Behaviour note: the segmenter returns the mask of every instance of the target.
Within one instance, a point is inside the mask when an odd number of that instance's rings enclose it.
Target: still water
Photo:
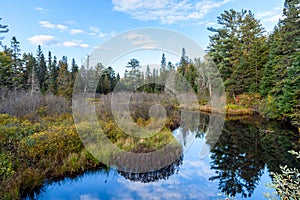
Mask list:
[[[251,117],[231,119],[227,119],[220,134],[215,142],[208,141],[208,123],[210,116],[202,114],[196,127],[192,125],[183,124],[177,129],[173,131],[173,135],[181,142],[184,148],[184,153],[178,160],[166,167],[157,171],[141,174],[121,172],[115,169],[98,169],[87,172],[74,178],[70,178],[66,177],[59,181],[45,184],[40,192],[36,194],[35,199],[55,200],[70,199],[87,200],[110,199],[222,199],[230,198],[241,199],[264,199],[264,193],[274,193],[274,190],[265,186],[271,182],[270,171],[275,172],[279,172],[279,165],[285,165],[300,168],[300,163],[291,155],[287,151],[293,149],[300,150],[299,141],[299,134],[288,126],[272,122],[266,122],[259,117]],[[203,155],[203,150],[208,149],[207,154]],[[209,143],[214,145],[210,148]]]

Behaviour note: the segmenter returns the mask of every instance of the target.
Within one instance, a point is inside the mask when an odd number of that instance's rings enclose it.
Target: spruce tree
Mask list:
[[[264,95],[268,94],[274,100],[267,106],[276,108],[270,117],[285,120],[289,120],[299,127],[300,111],[300,94],[299,87],[300,83],[299,81],[300,71],[299,67],[300,63],[299,61],[300,57],[299,53],[300,45],[300,7],[299,0],[285,0],[283,12],[283,16],[271,37],[272,41],[269,58],[269,60],[265,67],[265,73],[263,78],[265,85],[261,87],[263,91],[265,91]],[[272,71],[271,75],[266,74],[268,71]]]
[[[23,88],[22,79],[23,70],[21,61],[20,56],[21,54],[20,43],[14,35],[11,40],[11,48],[12,64],[12,68],[13,72],[12,77],[14,87],[13,85],[14,90],[20,89]]]

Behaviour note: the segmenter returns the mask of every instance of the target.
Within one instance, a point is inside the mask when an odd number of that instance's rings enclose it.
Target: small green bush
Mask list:
[[[16,172],[13,169],[13,164],[11,159],[10,156],[7,155],[3,153],[0,153],[0,180],[3,180],[10,176],[14,174]]]
[[[269,173],[273,176],[273,182],[270,186],[270,187],[275,188],[281,200],[296,200],[300,199],[300,192],[299,188],[300,184],[300,174],[299,170],[295,168],[293,169],[292,169],[287,166],[280,166],[281,172],[282,173],[272,173],[274,172]],[[297,152],[293,150],[291,151],[287,151],[290,153],[297,156],[298,159],[300,159],[300,151],[298,152]],[[270,194],[266,194],[265,196],[270,199],[271,195]],[[277,198],[273,198],[271,199],[275,199]]]

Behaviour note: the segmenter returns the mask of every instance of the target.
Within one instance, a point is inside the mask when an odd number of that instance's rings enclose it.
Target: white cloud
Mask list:
[[[79,45],[79,47],[84,48],[88,48],[90,46],[87,44],[83,43]]]
[[[56,24],[56,28],[62,31],[64,31],[68,29],[68,26],[63,25],[59,24]]]
[[[100,32],[99,34],[98,32],[98,37],[101,38],[105,38],[108,34]]]
[[[91,26],[90,25],[89,30],[92,32],[88,33],[93,36],[95,36],[99,38],[104,38],[108,36],[108,34],[106,33],[101,32],[99,27]]]
[[[56,39],[55,36],[49,35],[34,35],[36,36],[29,37],[28,40],[31,44],[38,45],[54,46],[67,47],[75,47],[84,48],[88,48],[91,46],[88,44],[84,43],[80,40],[76,40],[66,41],[61,42]]]
[[[111,37],[113,37],[117,35],[118,34],[114,31],[113,30],[110,34]]]
[[[48,11],[50,10],[39,7],[35,7],[34,9],[42,14],[46,14],[50,12]]]
[[[277,14],[279,15],[275,15],[264,19],[264,22],[269,22],[274,23],[278,22],[279,19],[282,18],[282,14]]]
[[[281,14],[282,12],[282,8],[280,7],[276,7],[272,9],[271,10],[262,12],[257,14],[256,16],[260,18],[274,16],[272,15]]]
[[[81,42],[80,40],[74,40],[72,41],[67,41],[57,44],[59,46],[69,47],[73,47],[88,48],[89,46],[90,45]]]
[[[39,23],[41,26],[42,27],[49,29],[57,29],[61,31],[65,31],[68,30],[68,26],[67,26],[60,24],[53,24],[47,21],[39,21]]]
[[[131,32],[127,34],[124,37],[130,41],[133,46],[135,46],[147,49],[152,49],[158,46],[157,42],[153,40],[150,36],[144,34],[134,33],[136,32]]]
[[[75,35],[76,34],[80,34],[84,33],[84,31],[80,29],[71,29],[70,32],[70,34]]]
[[[28,39],[31,44],[38,45],[51,45],[55,43],[56,41],[55,37],[51,35],[35,35],[37,36],[33,36],[29,38]]]
[[[206,16],[210,12],[214,9],[222,6],[232,1],[233,0],[203,0],[196,2],[189,0],[180,0],[182,1],[174,0],[113,0],[114,10],[116,11],[123,12],[131,16],[132,18],[137,19],[142,21],[157,20],[164,24],[174,24],[182,22],[199,20]]]
[[[50,23],[51,22],[45,21],[39,21],[39,23],[42,27],[51,29],[55,28],[55,25]]]
[[[90,26],[89,28],[91,32],[97,33],[101,31],[100,30],[99,27]]]
[[[206,26],[212,26],[217,24],[214,22],[208,22],[207,21]]]
[[[276,7],[272,9],[264,12],[258,13],[256,16],[261,19],[262,22],[269,22],[274,23],[278,22],[279,19],[282,18],[282,8],[280,7]]]
[[[66,21],[67,24],[74,25],[76,24],[76,21],[72,20],[68,20],[70,21]]]
[[[80,200],[99,200],[99,198],[91,195],[89,194],[84,194],[80,195],[79,199],[80,197]]]
[[[62,32],[68,31],[71,35],[80,34],[85,33],[85,31],[80,29],[70,29],[69,26],[68,26],[61,24],[55,24],[48,21],[39,21],[39,23],[41,27],[49,29],[58,30]],[[77,23],[74,21],[67,21],[69,22],[65,22],[70,24],[73,23]]]

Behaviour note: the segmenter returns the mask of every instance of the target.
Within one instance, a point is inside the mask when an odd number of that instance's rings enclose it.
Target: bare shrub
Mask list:
[[[50,94],[43,95],[38,93],[31,94],[27,92],[15,91],[8,91],[2,89],[0,99],[0,113],[5,113],[11,115],[11,116],[22,117],[30,116],[34,118],[38,118],[42,116],[56,116],[67,113],[71,113],[70,102],[64,98],[60,97]]]

